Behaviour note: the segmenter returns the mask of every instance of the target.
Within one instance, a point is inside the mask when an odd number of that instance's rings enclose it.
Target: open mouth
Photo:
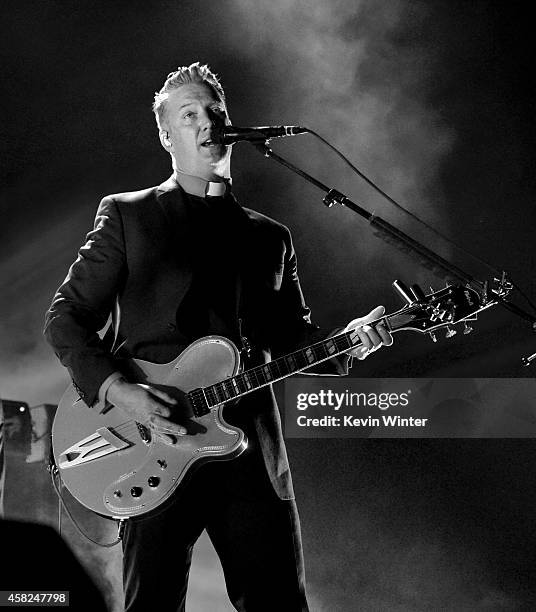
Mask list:
[[[211,139],[209,139],[207,140],[200,145],[203,147],[207,147],[207,148],[215,146],[217,146],[217,143],[213,142]]]

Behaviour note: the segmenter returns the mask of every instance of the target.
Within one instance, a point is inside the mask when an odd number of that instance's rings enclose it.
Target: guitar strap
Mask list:
[[[243,274],[243,270],[240,269],[237,276],[236,291],[235,295],[236,311],[235,315],[238,322],[238,332],[241,346],[240,347],[241,360],[249,359],[251,355],[251,346],[247,337],[244,333],[243,324],[243,294],[242,290]]]
[[[241,257],[241,264],[238,269],[235,298],[236,310],[235,315],[238,322],[238,332],[241,346],[240,347],[240,355],[242,363],[251,357],[252,351],[252,347],[250,342],[244,331],[244,314],[243,293],[242,288],[244,280],[245,271],[245,267],[244,263],[248,254],[242,252]],[[242,246],[247,242],[247,238],[245,241],[241,241]]]

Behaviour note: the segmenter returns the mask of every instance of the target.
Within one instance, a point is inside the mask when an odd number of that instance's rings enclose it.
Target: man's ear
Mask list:
[[[169,139],[169,133],[164,130],[160,130],[159,135],[160,141],[164,149],[168,151],[169,152],[172,148],[172,144],[170,140]]]

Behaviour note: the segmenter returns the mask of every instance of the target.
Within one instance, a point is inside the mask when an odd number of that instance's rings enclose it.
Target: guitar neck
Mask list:
[[[202,390],[207,407],[211,408],[238,398],[260,388],[284,379],[292,375],[335,357],[361,345],[358,334],[354,331],[349,331],[334,336],[283,356],[203,389]],[[382,323],[391,329],[387,321],[388,317],[384,317],[370,324]]]
[[[196,414],[203,414],[208,410],[311,367],[358,347],[362,344],[356,330],[339,334],[256,367],[208,387],[195,389],[188,393]],[[448,286],[427,296],[414,294],[415,299],[408,300],[408,304],[398,311],[382,317],[368,324],[372,326],[381,322],[390,333],[403,330],[431,334],[437,329],[458,323],[475,320],[477,314],[495,304],[495,300],[484,301],[481,295],[469,286]],[[449,330],[449,337],[454,333]]]

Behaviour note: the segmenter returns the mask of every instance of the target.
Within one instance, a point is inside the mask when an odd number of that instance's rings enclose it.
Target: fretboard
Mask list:
[[[188,393],[195,417],[206,414],[210,409],[240,397],[251,392],[335,357],[361,345],[360,336],[355,329],[326,339],[249,370],[208,387],[195,389]],[[367,323],[372,327],[380,323],[391,333],[404,330],[431,334],[437,329],[458,323],[462,321],[474,320],[479,312],[497,303],[493,300],[484,302],[479,294],[468,286],[448,286],[427,296],[419,297],[396,312]]]
[[[349,331],[329,338],[304,348],[288,354],[202,389],[197,389],[191,392],[200,400],[199,394],[203,396],[202,401],[209,409],[233,400],[258,389],[281,380],[346,352],[361,345],[359,337],[355,331]]]

